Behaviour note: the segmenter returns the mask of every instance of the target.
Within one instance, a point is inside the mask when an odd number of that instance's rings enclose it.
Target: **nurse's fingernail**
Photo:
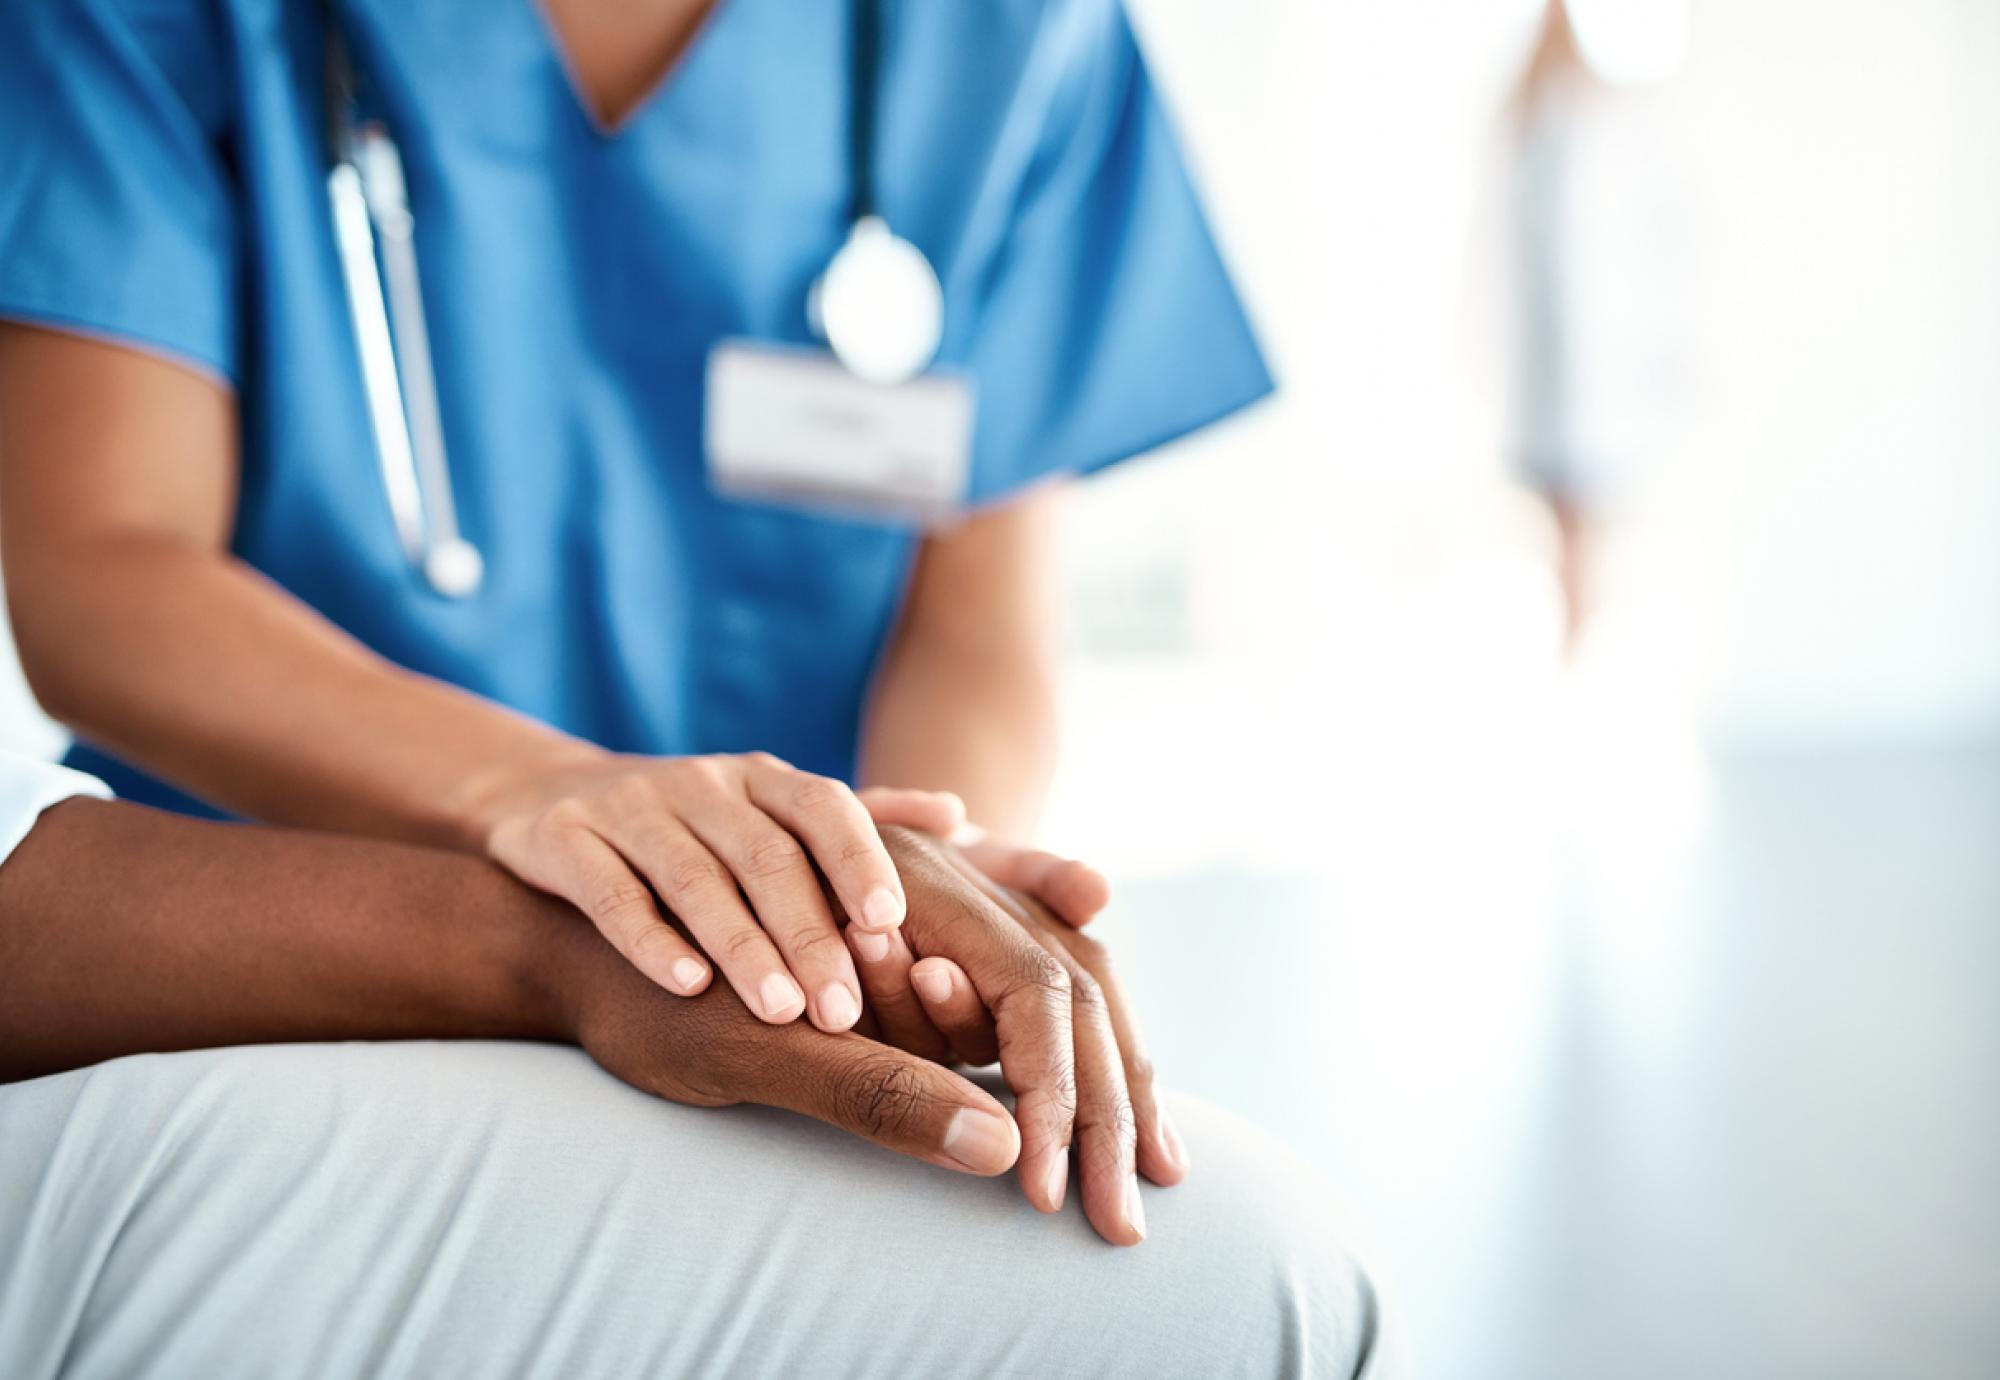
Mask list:
[[[925,1000],[935,1004],[944,1003],[951,998],[953,986],[949,973],[941,968],[914,968],[911,973],[911,980]]]
[[[1008,1121],[991,1113],[971,1108],[961,1108],[953,1117],[947,1128],[941,1148],[946,1157],[973,1173],[988,1175],[1002,1172],[1013,1160],[1016,1148],[1014,1128]]]
[[[1051,1210],[1059,1210],[1065,1201],[1068,1178],[1068,1155],[1066,1151],[1059,1151],[1052,1155],[1046,1171],[1046,1192]]]
[[[681,958],[672,964],[671,975],[684,994],[691,995],[707,978],[708,970],[699,962],[691,958]]]
[[[791,1020],[804,1008],[804,997],[796,983],[789,977],[781,973],[771,973],[759,987],[759,996],[766,1018],[773,1020]]]
[[[890,947],[890,940],[886,934],[869,932],[857,928],[849,931],[853,946],[860,957],[865,961],[871,963],[880,962],[887,958]]]
[[[877,887],[868,894],[863,903],[862,918],[867,928],[880,931],[894,928],[902,924],[905,917],[905,901],[888,887]]]
[[[822,1026],[834,1030],[846,1030],[854,1024],[861,1012],[854,996],[846,986],[832,982],[823,988],[819,997],[819,1012]]]

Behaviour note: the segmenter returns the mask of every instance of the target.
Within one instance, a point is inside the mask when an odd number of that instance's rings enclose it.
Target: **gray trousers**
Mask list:
[[[1194,1168],[1182,1187],[1145,1190],[1150,1240],[1125,1251],[1101,1243],[1074,1204],[1052,1219],[1029,1208],[1011,1178],[979,1181],[901,1158],[801,1117],[755,1108],[698,1110],[657,1101],[615,1082],[577,1050],[502,1042],[272,1046],[135,1058],[0,1089],[0,1375],[11,1377],[501,1377],[1380,1376],[1375,1294],[1343,1246],[1320,1184],[1300,1161],[1245,1125],[1197,1101],[1172,1101]]]

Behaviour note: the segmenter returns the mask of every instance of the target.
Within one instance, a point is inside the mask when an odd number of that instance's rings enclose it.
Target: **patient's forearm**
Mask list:
[[[195,821],[131,806],[78,798],[50,809],[0,870],[0,1080],[33,1077],[131,1053],[289,1040],[450,1037],[568,1038],[563,979],[582,945],[602,944],[588,925],[560,904],[529,892],[490,865],[458,855],[373,841]]]

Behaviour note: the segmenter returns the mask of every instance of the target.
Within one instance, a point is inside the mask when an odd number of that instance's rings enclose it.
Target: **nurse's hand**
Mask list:
[[[878,825],[900,826],[952,841],[959,856],[996,885],[1027,894],[1067,924],[1081,929],[1106,909],[1110,899],[1110,884],[1103,874],[1087,864],[1042,850],[997,840],[968,820],[963,800],[953,792],[864,787],[857,794]]]
[[[862,991],[832,908],[836,904],[858,933],[891,932],[903,922],[907,903],[901,881],[867,808],[843,782],[797,770],[767,753],[654,759],[608,753],[501,788],[487,814],[486,852],[516,876],[579,907],[634,968],[668,991],[691,997],[709,986],[710,965],[666,918],[676,916],[752,1013],[772,1024],[788,1023],[804,1012],[822,1031],[851,1029],[860,1015]],[[898,793],[905,808],[919,808],[921,793]]]

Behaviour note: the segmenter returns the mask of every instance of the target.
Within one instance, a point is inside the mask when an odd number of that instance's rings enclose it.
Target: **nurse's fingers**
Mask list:
[[[910,981],[931,1024],[940,1032],[960,1061],[978,1068],[992,1064],[999,1058],[996,1028],[969,979],[956,963],[941,957],[927,957],[917,962],[910,971]]]
[[[881,1041],[937,1062],[948,1062],[953,1050],[930,1020],[910,983],[913,957],[900,930],[869,932],[849,927],[845,936],[856,960],[867,1001],[867,1009],[878,1025]]]
[[[963,799],[953,792],[895,788],[876,786],[862,788],[855,793],[877,825],[898,825],[951,839],[967,826],[967,812]]]
[[[495,840],[502,862],[525,882],[564,898],[588,915],[600,932],[629,962],[657,984],[676,994],[690,997],[708,988],[712,973],[708,965],[662,917],[647,886],[618,852],[584,824],[552,816],[520,837]]]
[[[798,770],[769,755],[753,754],[744,782],[751,802],[779,823],[809,850],[852,923],[872,932],[900,926],[908,910],[904,888],[873,821],[852,790],[840,781]]]
[[[772,942],[744,902],[735,877],[700,839],[678,822],[644,817],[622,823],[614,841],[625,856],[639,864],[650,884],[717,964],[748,1009],[770,1024],[785,1024],[797,1018],[806,1007],[805,997]]]
[[[1022,847],[986,838],[958,844],[960,853],[995,884],[1032,895],[1059,918],[1075,928],[1085,926],[1107,907],[1110,897],[1110,884],[1103,874],[1084,863],[1036,849]]]
[[[757,976],[758,990],[783,976],[785,967],[806,992],[811,1023],[830,1033],[851,1029],[862,1010],[860,985],[817,875],[799,841],[750,804],[740,802],[732,809],[712,810],[687,821],[704,844],[731,869],[784,962],[776,970]]]

